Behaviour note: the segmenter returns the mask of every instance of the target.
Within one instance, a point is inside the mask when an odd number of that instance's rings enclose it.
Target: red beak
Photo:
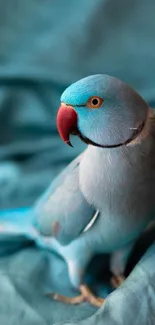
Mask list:
[[[74,132],[77,128],[77,114],[72,106],[69,106],[62,103],[60,107],[59,108],[57,115],[57,126],[60,136],[65,143],[71,146],[72,146],[71,142],[70,141],[70,134]]]

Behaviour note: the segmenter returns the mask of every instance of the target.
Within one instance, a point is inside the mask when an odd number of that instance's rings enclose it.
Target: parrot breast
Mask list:
[[[83,194],[87,201],[97,209],[100,213],[99,219],[100,217],[102,220],[101,227],[101,232],[106,231],[114,236],[113,240],[117,246],[119,241],[123,243],[139,232],[146,227],[147,223],[151,219],[154,212],[155,190],[155,147],[154,143],[148,145],[144,142],[144,147],[140,145],[131,147],[122,146],[121,148],[113,149],[100,149],[95,147],[89,146],[85,152],[82,160],[80,164],[80,186]],[[121,229],[125,230],[123,232],[119,230]],[[117,227],[118,231],[119,237],[117,234]],[[107,236],[111,239],[111,235]]]

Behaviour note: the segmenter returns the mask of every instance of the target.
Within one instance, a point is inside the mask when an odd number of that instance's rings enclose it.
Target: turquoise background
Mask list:
[[[0,206],[1,212],[0,219],[3,224],[9,221],[21,226],[21,232],[14,234],[0,233],[0,281],[1,285],[0,302],[0,325],[6,324],[11,325],[17,324],[27,325],[62,324],[85,319],[93,315],[89,320],[82,321],[78,324],[83,325],[88,324],[92,325],[103,324],[108,325],[155,324],[155,249],[154,244],[138,265],[125,285],[110,296],[100,311],[95,315],[96,309],[86,303],[79,306],[66,306],[62,304],[49,301],[44,295],[45,289],[59,290],[63,293],[74,294],[69,282],[66,265],[61,259],[46,249],[41,249],[32,236],[22,232],[27,223],[31,225],[33,214],[31,207],[37,198],[41,195],[53,179],[85,146],[77,139],[73,139],[74,149],[65,146],[59,138],[56,128],[56,114],[59,106],[61,93],[68,85],[84,76],[96,73],[106,73],[122,79],[138,91],[153,108],[155,104],[155,2],[151,0],[69,0],[22,0],[0,0]],[[108,289],[102,283],[95,283],[95,274],[91,271],[96,291],[105,293]],[[24,207],[30,207],[28,210],[15,210]],[[100,270],[101,258],[98,262]]]

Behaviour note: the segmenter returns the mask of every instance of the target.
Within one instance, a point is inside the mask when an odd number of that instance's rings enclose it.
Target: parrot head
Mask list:
[[[64,91],[61,97],[61,104],[57,116],[57,125],[59,133],[63,141],[71,146],[70,137],[71,134],[79,136],[85,143],[104,148],[112,148],[127,144],[131,142],[139,135],[143,128],[147,119],[148,107],[147,103],[136,92],[123,82],[111,76],[99,74],[101,75],[92,75],[75,82]]]

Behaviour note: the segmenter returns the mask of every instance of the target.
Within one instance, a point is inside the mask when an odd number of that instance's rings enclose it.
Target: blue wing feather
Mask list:
[[[61,244],[67,244],[77,237],[87,225],[94,215],[95,211],[94,207],[90,206],[84,197],[79,187],[79,167],[81,159],[83,154],[81,154],[54,180],[47,191],[36,204],[34,208],[35,216],[36,223],[37,227],[42,234],[49,236],[53,234],[53,226],[57,225],[57,238]]]

